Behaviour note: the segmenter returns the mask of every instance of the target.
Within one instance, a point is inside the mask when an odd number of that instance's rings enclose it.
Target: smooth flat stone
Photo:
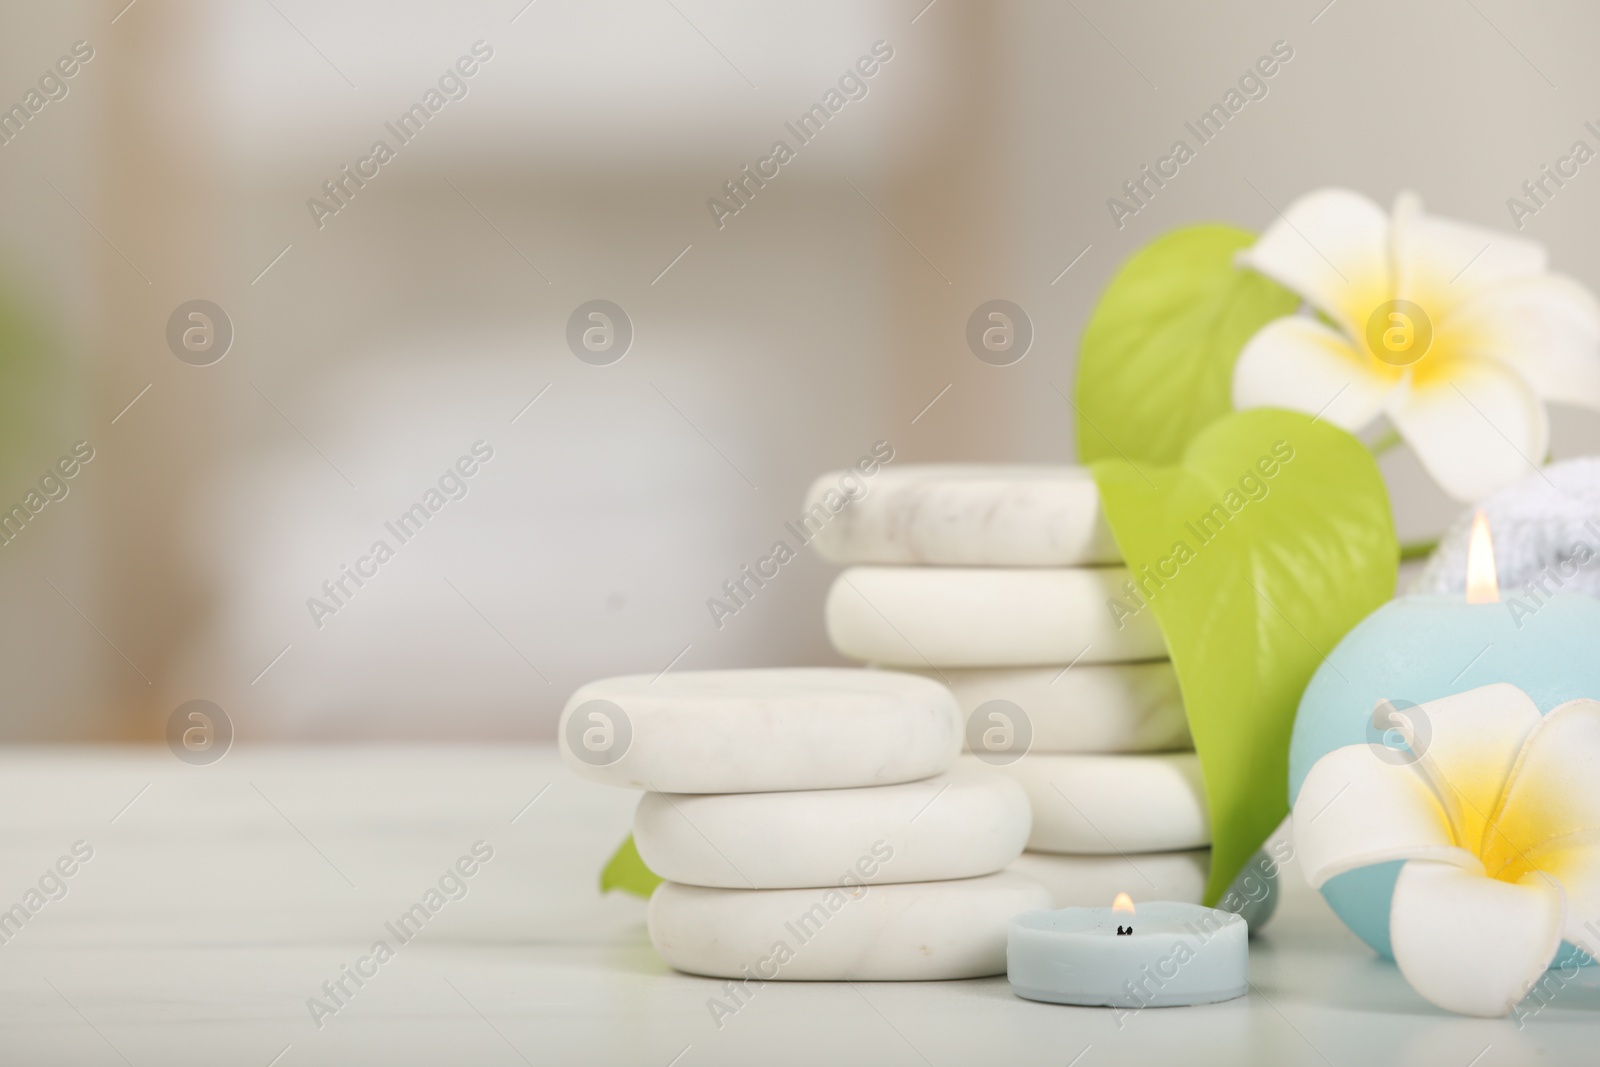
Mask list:
[[[583,685],[567,702],[560,722],[560,746],[564,762],[581,776],[607,785],[669,793],[733,793],[845,788],[893,784],[924,779],[950,768],[961,746],[961,719],[954,699],[945,687],[917,676],[894,672],[843,668],[784,668],[780,669],[687,672],[612,678]]]
[[[1121,567],[1036,569],[936,567],[853,567],[838,575],[826,599],[825,616],[829,639],[840,654],[857,660],[901,667],[982,667],[1114,662],[1165,659],[1168,654],[1151,609],[1123,617],[1121,630],[1106,602],[1125,597],[1120,587],[1130,574]]]
[[[1085,467],[1071,466],[1015,465],[915,465],[882,468],[866,483],[866,494],[840,506],[845,493],[851,489],[844,470],[823,475],[813,484],[806,498],[806,511],[820,520],[819,506],[831,517],[815,536],[814,545],[822,557],[841,564],[921,564],[991,566],[1073,566],[1116,563],[1122,559],[1103,514],[1096,485]]]
[[[1127,892],[1136,904],[1160,899],[1200,904],[1209,873],[1210,849],[1125,855],[1061,855],[1025,851],[1006,869],[1034,878],[1049,888],[1055,907],[1096,907],[1109,905],[1119,892]]]
[[[989,701],[1004,700],[1021,709],[1027,721],[1026,751],[1129,753],[1186,750],[1193,748],[1176,676],[1169,661],[1117,664],[1077,664],[1064,671],[1065,664],[1042,667],[998,668],[947,668],[937,673],[925,669],[914,672],[947,684],[956,697],[965,720]],[[970,723],[966,744],[972,744]],[[979,718],[988,723],[988,711]]]
[[[744,987],[754,992],[764,980],[865,981],[924,981],[983,977],[1005,973],[1007,924],[1014,915],[1049,907],[1049,893],[1042,884],[1019,874],[1003,872],[972,879],[879,885],[865,888],[747,890],[708,888],[662,882],[649,901],[648,926],[652,943],[669,966],[688,973],[723,978],[755,978]]]
[[[1160,900],[1201,903],[1209,873],[1211,853],[1208,848],[1188,851],[1104,856],[1070,855],[1024,852],[1006,869],[1037,879],[1050,890],[1056,907],[1099,907],[1111,902],[1119,892],[1127,892],[1137,905]],[[1217,907],[1240,914],[1248,923],[1252,937],[1261,930],[1275,913],[1281,893],[1278,883],[1280,863],[1263,850],[1258,850],[1218,900]]]
[[[635,812],[633,833],[638,852],[650,869],[670,882],[745,890],[911,882],[966,878],[1000,871],[1021,853],[1029,831],[1032,810],[1020,785],[995,771],[968,768],[912,783],[867,788],[713,795],[645,793]]]
[[[1096,855],[1184,850],[1210,846],[1208,813],[1198,756],[1193,752],[1144,755],[1032,754],[998,769],[1020,782],[1033,807],[1033,823],[1027,847],[1031,851]],[[986,766],[969,753],[960,760]]]

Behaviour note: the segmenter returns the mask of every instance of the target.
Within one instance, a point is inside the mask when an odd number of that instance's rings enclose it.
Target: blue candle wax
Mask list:
[[[1526,591],[1507,589],[1498,602],[1469,604],[1464,595],[1407,596],[1385,604],[1347,634],[1320,666],[1302,697],[1291,741],[1289,791],[1292,804],[1313,764],[1333,748],[1373,742],[1397,749],[1397,758],[1412,758],[1381,711],[1375,722],[1374,710],[1382,700],[1403,708],[1495,683],[1511,683],[1526,692],[1543,714],[1569,699],[1600,698],[1600,600],[1570,591],[1535,597]],[[1390,898],[1402,862],[1394,861],[1355,870],[1330,879],[1321,890],[1326,900],[1350,929],[1386,958],[1392,958],[1389,935]],[[1572,949],[1567,945],[1553,965],[1561,965]]]
[[[1160,901],[1140,903],[1134,912],[1103,907],[1031,912],[1015,917],[1008,926],[1007,975],[1014,993],[1026,999],[1055,1003],[1133,1009],[1210,1003],[1242,996],[1248,988],[1247,923],[1239,915],[1194,904]],[[1133,932],[1119,935],[1119,927]]]

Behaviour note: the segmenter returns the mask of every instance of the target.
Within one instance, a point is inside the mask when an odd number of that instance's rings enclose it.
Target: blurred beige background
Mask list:
[[[1259,228],[1299,193],[1344,184],[1385,202],[1409,186],[1439,213],[1509,230],[1505,201],[1600,119],[1600,79],[1587,53],[1600,13],[1579,3],[1299,3],[738,3],[686,0],[314,4],[304,0],[118,0],[8,6],[0,26],[0,106],[19,100],[80,40],[94,56],[0,151],[0,291],[7,322],[0,499],[10,505],[79,440],[96,456],[0,555],[0,738],[70,740],[156,737],[182,700],[210,698],[231,713],[240,738],[546,739],[565,696],[596,675],[680,668],[835,662],[820,625],[830,566],[805,556],[718,630],[704,602],[775,540],[813,477],[890,440],[896,461],[1071,459],[1075,343],[1100,287],[1127,254],[1174,225],[1216,219]],[[1295,53],[1258,99],[1121,230],[1104,204],[1280,40]],[[462,499],[450,503],[319,628],[305,604],[435,483],[478,440],[494,448]],[[706,205],[881,40],[894,51],[866,87],[720,230]],[[306,206],[479,40],[494,51],[451,101],[320,229]],[[1600,177],[1581,172],[1526,226],[1562,270],[1600,288]],[[962,332],[974,306],[997,296],[1026,309],[1037,338],[1020,364],[988,367],[967,351]],[[194,298],[220,304],[236,332],[226,358],[201,368],[176,359],[164,336],[173,309]],[[596,297],[622,306],[636,334],[620,363],[591,367],[567,350],[567,316]],[[1438,533],[1455,511],[1400,449],[1385,458],[1403,539]],[[1554,455],[1600,450],[1600,419],[1557,409]]]

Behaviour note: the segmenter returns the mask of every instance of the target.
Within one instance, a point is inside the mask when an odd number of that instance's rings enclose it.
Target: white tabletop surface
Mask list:
[[[551,748],[239,748],[211,767],[186,766],[164,749],[0,750],[0,909],[10,908],[80,839],[95,852],[66,882],[67,896],[49,902],[0,948],[0,1064],[136,1065],[587,1064],[693,1067],[706,1064],[1231,1064],[1581,1065],[1600,1061],[1600,967],[1589,968],[1527,1022],[1454,1018],[1429,1006],[1346,931],[1290,865],[1280,913],[1252,944],[1252,993],[1226,1005],[1146,1011],[1118,1024],[1110,1011],[1033,1004],[1013,997],[1004,979],[908,984],[768,984],[719,1029],[706,1004],[721,983],[671,973],[651,950],[641,900],[597,894],[596,872],[627,829],[636,795],[588,784],[566,772]],[[306,1005],[479,840],[495,851],[454,899],[319,1028]]]

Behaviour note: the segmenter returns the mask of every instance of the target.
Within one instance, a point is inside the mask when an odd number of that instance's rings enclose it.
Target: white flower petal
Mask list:
[[[1239,262],[1293,290],[1338,322],[1352,338],[1363,338],[1367,318],[1373,309],[1390,298],[1392,291],[1388,217],[1379,206],[1360,194],[1335,187],[1312,192],[1293,202],[1239,258]]]
[[[1453,356],[1493,358],[1509,365],[1521,373],[1539,396],[1552,401],[1600,409],[1600,303],[1588,289],[1565,275],[1553,274],[1510,281],[1459,305],[1442,321],[1436,321],[1435,344]]]
[[[1397,966],[1415,990],[1434,1005],[1463,1014],[1493,1018],[1507,1014],[1553,959],[1562,937],[1565,908],[1560,888],[1536,873],[1523,883],[1503,882],[1450,865],[1413,860],[1402,867],[1394,889],[1390,914],[1391,943]]]
[[[1600,958],[1600,831],[1567,839],[1556,845],[1538,849],[1530,855],[1539,871],[1556,881],[1562,888],[1567,902],[1563,938]]]
[[[1543,406],[1525,379],[1505,365],[1489,359],[1445,359],[1442,354],[1425,356],[1408,393],[1396,395],[1389,408],[1390,418],[1432,478],[1451,496],[1464,502],[1481,498],[1529,474],[1530,467],[1543,461],[1548,445],[1548,422]]]
[[[1234,368],[1233,397],[1235,408],[1278,407],[1318,415],[1335,425],[1353,432],[1364,427],[1382,412],[1391,392],[1398,387],[1399,375],[1363,353],[1358,353],[1342,335],[1309,316],[1288,316],[1271,321],[1255,333],[1241,351]]]
[[[1481,870],[1477,857],[1456,845],[1448,816],[1423,777],[1410,766],[1388,762],[1383,746],[1362,744],[1337,748],[1316,761],[1303,783],[1292,812],[1295,851],[1311,886],[1320,888],[1329,878],[1361,867],[1397,859],[1430,859]]]
[[[1395,297],[1418,302],[1436,323],[1448,316],[1453,307],[1481,292],[1493,290],[1506,283],[1544,274],[1549,260],[1543,245],[1497,231],[1423,213],[1419,199],[1408,193],[1397,198],[1392,223],[1392,247],[1395,275]]]
[[[1526,738],[1543,720],[1533,700],[1513,684],[1498,683],[1429,702],[1414,708],[1396,707],[1394,714],[1405,722],[1401,729],[1417,758],[1417,769],[1425,774],[1450,819],[1459,844],[1478,853],[1491,819],[1495,817]]]
[[[1488,872],[1502,878],[1515,878],[1532,869],[1545,869],[1540,849],[1560,848],[1583,841],[1588,835],[1600,831],[1600,700],[1577,700],[1560,705],[1545,716],[1527,736],[1481,853]]]

